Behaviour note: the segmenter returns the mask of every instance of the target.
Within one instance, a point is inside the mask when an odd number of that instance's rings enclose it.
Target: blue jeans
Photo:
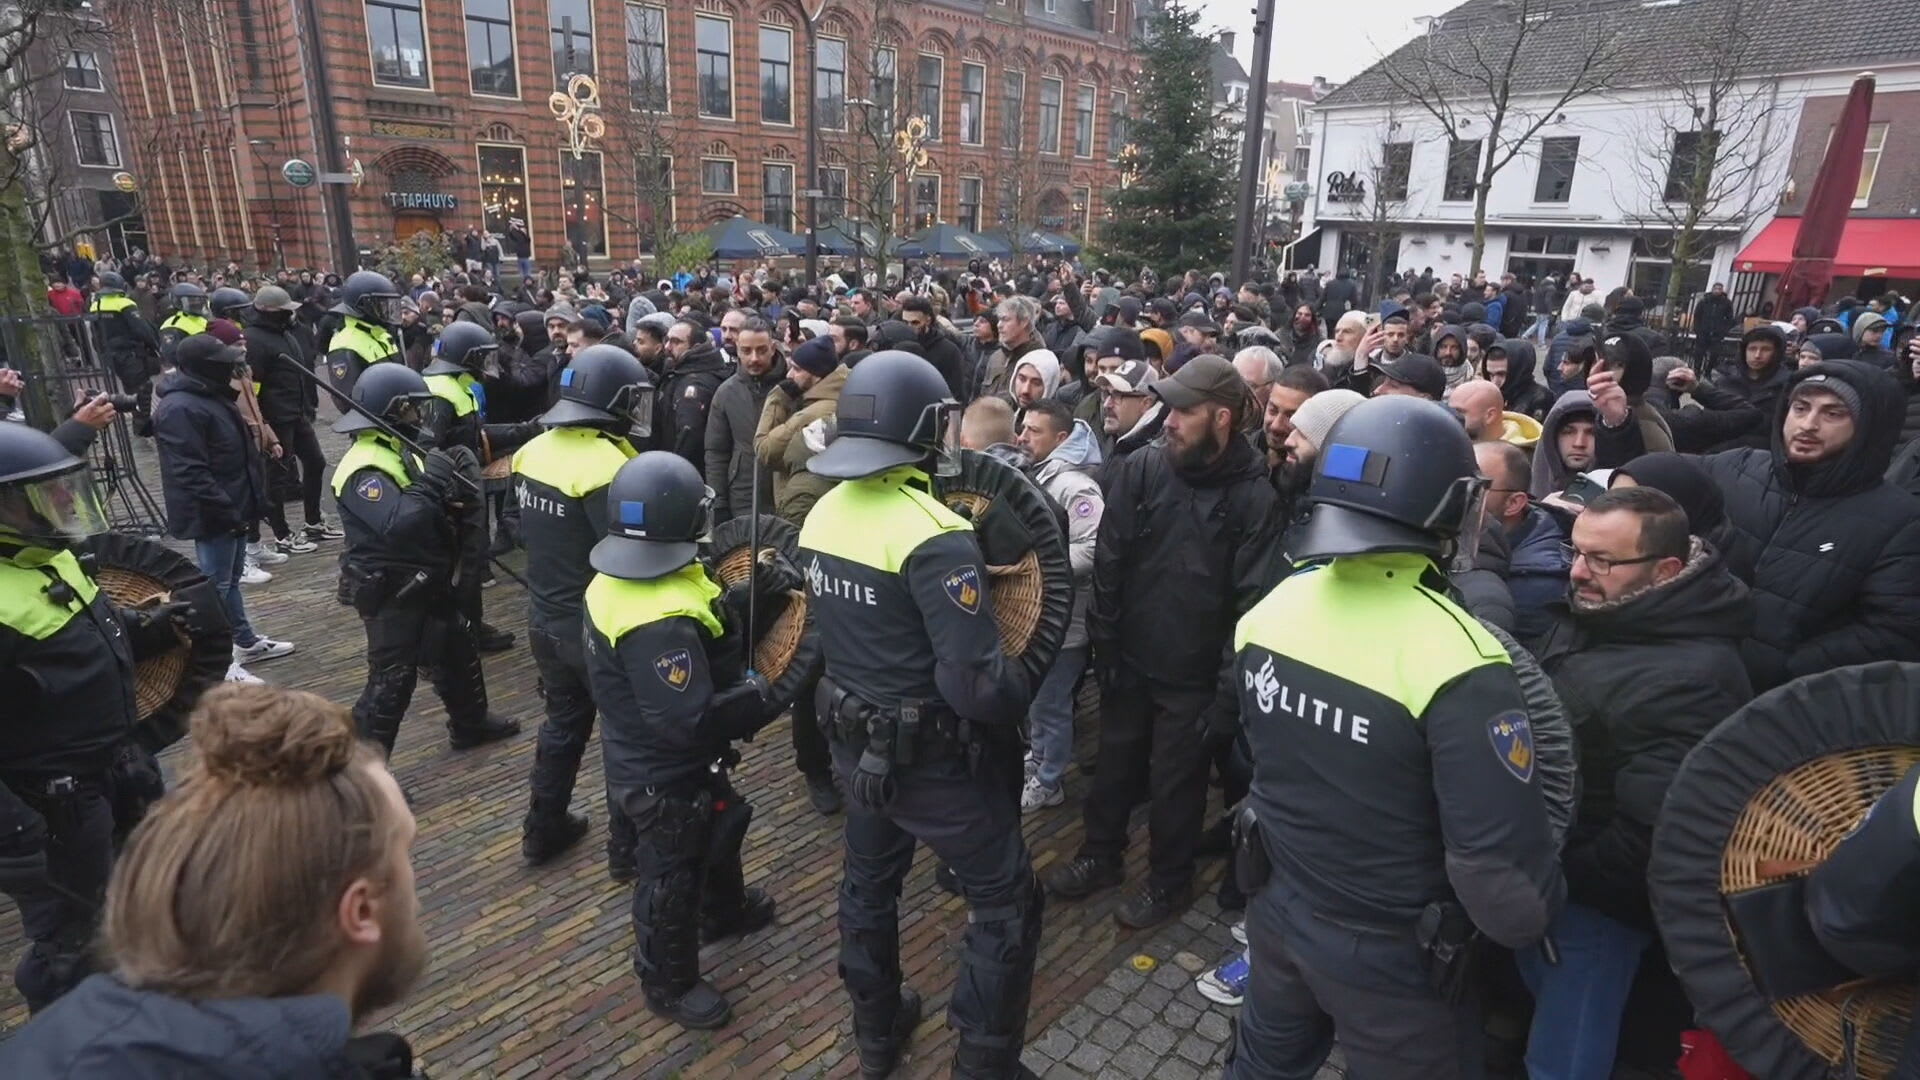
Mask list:
[[[244,568],[246,538],[239,535],[195,540],[195,560],[199,568],[212,582],[226,614],[237,646],[247,647],[257,643],[259,636],[250,625],[245,610],[239,578]]]
[[[1036,763],[1034,775],[1049,788],[1058,787],[1072,755],[1073,739],[1074,687],[1087,662],[1089,649],[1084,645],[1063,648],[1033,696],[1029,713],[1030,739]]]
[[[526,257],[519,257],[517,260],[519,275],[523,281],[530,281],[533,273],[531,259]]]
[[[1525,1060],[1530,1080],[1606,1080],[1611,1075],[1621,1019],[1643,953],[1652,936],[1576,903],[1567,903],[1549,930],[1559,953],[1559,964],[1548,965],[1538,945],[1516,953],[1521,975],[1535,997],[1535,1007]]]
[[[1554,317],[1548,313],[1537,314],[1533,323],[1524,335],[1545,344],[1549,338],[1549,332]]]

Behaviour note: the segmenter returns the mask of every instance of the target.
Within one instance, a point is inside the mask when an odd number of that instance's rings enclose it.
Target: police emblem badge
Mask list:
[[[942,583],[946,593],[955,605],[970,615],[977,614],[980,609],[982,587],[978,568],[974,566],[964,566],[955,569],[945,576]]]
[[[363,499],[369,502],[378,502],[384,497],[384,483],[382,478],[378,476],[370,476],[363,479],[355,488],[356,493]]]
[[[658,677],[671,689],[677,692],[683,692],[689,684],[691,675],[691,659],[689,650],[682,648],[663,653],[654,660],[654,668]]]
[[[1498,715],[1487,722],[1491,742],[1504,767],[1517,778],[1524,782],[1530,781],[1533,775],[1535,759],[1533,736],[1529,719],[1525,713],[1514,711]]]

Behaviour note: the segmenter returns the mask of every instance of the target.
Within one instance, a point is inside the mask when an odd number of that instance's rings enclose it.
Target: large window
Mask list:
[[[640,250],[651,251],[656,234],[670,232],[673,227],[675,212],[673,162],[671,156],[651,156],[643,155],[636,158],[636,187],[639,203],[638,217]]]
[[[1569,203],[1579,153],[1580,139],[1575,136],[1546,138],[1542,140],[1539,171],[1536,181],[1534,201],[1544,203]]]
[[[604,256],[607,252],[607,234],[604,206],[602,155],[596,151],[585,151],[577,160],[569,150],[561,150],[560,155],[562,194],[569,251],[582,264],[589,256]]]
[[[701,162],[702,189],[704,193],[732,195],[736,193],[737,187],[735,162],[731,159],[713,158],[703,158]]]
[[[511,8],[510,0],[465,0],[466,36],[469,63],[471,92],[479,95],[516,97],[518,93]]]
[[[373,81],[379,85],[420,88],[429,87],[420,0],[366,0],[366,16],[373,67]]]
[[[984,65],[966,62],[962,68],[962,83],[960,97],[960,142],[970,145],[980,145],[984,140],[984,100],[986,72]]]
[[[1002,113],[1001,138],[1003,149],[1019,149],[1022,144],[1023,123],[1025,104],[1025,73],[1014,71],[1003,72]]]
[[[1063,89],[1063,79],[1046,77],[1041,80],[1039,124],[1040,128],[1040,150],[1045,153],[1058,154],[1060,147],[1060,131]]]
[[[727,19],[702,15],[695,18],[697,63],[699,90],[699,111],[702,116],[729,119],[733,118],[732,53],[732,25]]]
[[[894,48],[882,47],[875,49],[872,78],[872,100],[879,115],[872,121],[872,127],[879,132],[890,134],[893,130],[895,112],[898,105],[897,52]]]
[[[1855,208],[1867,207],[1884,147],[1889,124],[1884,122],[1869,124],[1863,152],[1859,179],[1853,204]]]
[[[817,40],[816,51],[814,122],[822,129],[844,130],[846,126],[846,78],[847,42],[841,39],[822,37]]]
[[[67,53],[66,63],[63,69],[63,80],[65,87],[69,89],[98,91],[104,89],[96,54],[90,51],[74,50]]]
[[[1128,95],[1124,92],[1114,91],[1110,98],[1109,137],[1108,153],[1111,159],[1118,160],[1130,137],[1130,105]]]
[[[940,178],[935,175],[920,175],[915,177],[912,190],[913,198],[912,215],[909,225],[910,230],[915,232],[932,227],[939,219]]]
[[[591,0],[550,0],[550,24],[556,85],[563,87],[572,74],[594,75],[593,29]]]
[[[822,194],[816,206],[821,221],[835,221],[845,217],[848,179],[848,170],[843,167],[820,167],[817,176],[817,184]]]
[[[1455,140],[1449,141],[1442,197],[1444,201],[1468,201],[1473,200],[1478,179],[1481,145],[1480,140]]]
[[[1381,169],[1377,182],[1377,199],[1384,201],[1402,201],[1408,197],[1413,147],[1412,142],[1392,142],[1383,144]]]
[[[1096,87],[1081,83],[1077,88],[1075,108],[1075,156],[1083,158],[1091,157],[1093,151]]]
[[[1711,131],[1675,132],[1673,148],[1664,194],[1664,202],[1688,202],[1691,195],[1697,192],[1703,194],[1710,190],[1712,166],[1717,155],[1714,145],[1715,133]],[[1699,175],[1696,179],[1696,165],[1700,166]]]
[[[978,177],[961,177],[959,183],[957,225],[970,232],[978,232],[980,228],[980,220],[983,180]]]
[[[629,78],[633,96],[632,108],[665,113],[669,108],[669,89],[666,53],[666,13],[664,8],[629,3],[626,9]]]
[[[916,114],[926,119],[928,139],[940,138],[941,114],[941,96],[944,62],[941,57],[922,54],[917,59],[915,108]]]
[[[794,166],[789,164],[764,164],[762,172],[763,199],[762,220],[778,229],[792,231],[794,223]]]
[[[760,29],[760,53],[761,121],[772,124],[789,125],[793,123],[792,102],[792,35],[787,29],[763,25]]]
[[[77,162],[81,165],[118,168],[121,164],[113,118],[108,113],[72,111],[70,115]]]
[[[518,146],[482,145],[478,147],[478,165],[483,205],[484,228],[491,233],[505,235],[511,220],[517,219],[527,226],[531,235],[531,221],[527,212],[528,202],[524,149]]]

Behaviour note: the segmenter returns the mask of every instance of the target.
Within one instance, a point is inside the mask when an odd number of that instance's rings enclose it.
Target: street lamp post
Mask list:
[[[818,199],[822,193],[819,187],[817,109],[819,101],[817,46],[817,24],[825,6],[825,0],[820,0],[806,7],[806,50],[808,69],[809,102],[807,107],[806,176],[804,194],[806,202],[805,275],[808,288],[814,287],[818,281]]]
[[[1241,157],[1241,188],[1239,194],[1232,269],[1235,285],[1248,279],[1250,237],[1246,225],[1253,215],[1261,150],[1265,140],[1264,125],[1267,81],[1274,28],[1275,0],[1259,0],[1254,31],[1254,64]]]

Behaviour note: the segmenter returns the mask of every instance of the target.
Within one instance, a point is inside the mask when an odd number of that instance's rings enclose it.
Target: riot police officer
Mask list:
[[[332,427],[355,438],[335,469],[333,485],[345,538],[338,596],[361,615],[367,636],[367,682],[353,710],[356,729],[391,752],[421,667],[430,668],[434,688],[447,708],[450,743],[457,751],[513,736],[520,730],[518,722],[490,714],[480,661],[464,616],[451,602],[458,557],[456,522],[478,498],[478,467],[466,448],[433,449],[421,458],[355,408]],[[379,364],[356,382],[351,400],[411,440],[419,436],[420,408],[432,397],[420,375],[401,364]]]
[[[91,301],[90,312],[94,314],[106,362],[118,380],[124,392],[144,399],[154,376],[159,373],[160,338],[141,313],[138,304],[126,294],[127,285],[122,275],[108,270],[100,275],[101,288]]]
[[[1506,649],[1448,597],[1444,568],[1456,544],[1477,537],[1483,488],[1469,440],[1453,415],[1433,402],[1386,396],[1359,405],[1336,422],[1323,444],[1307,495],[1310,513],[1286,544],[1299,567],[1239,621],[1234,674],[1255,775],[1241,822],[1241,868],[1248,891],[1251,979],[1225,1075],[1230,1080],[1309,1080],[1337,1037],[1355,1076],[1434,1078],[1479,1076],[1482,1029],[1471,985],[1480,936],[1512,949],[1540,940],[1565,891],[1538,778],[1526,706]]]
[[[588,555],[608,530],[606,489],[622,465],[639,453],[631,440],[650,435],[653,386],[644,364],[615,345],[594,345],[581,350],[559,374],[560,398],[539,420],[550,429],[521,447],[512,458],[521,512],[521,538],[527,550],[528,634],[546,708],[530,779],[531,801],[524,825],[522,854],[533,866],[550,860],[585,835],[586,818],[568,812],[577,773],[596,715],[587,673],[582,636],[582,601],[591,573]],[[618,880],[632,879],[635,833],[609,790],[609,872]],[[453,324],[442,335],[469,328],[471,324]]]
[[[773,921],[775,904],[762,890],[745,888],[740,851],[752,810],[728,782],[727,769],[738,760],[729,743],[753,735],[770,720],[765,681],[745,670],[748,646],[717,603],[724,592],[696,556],[698,539],[709,529],[713,494],[693,465],[669,451],[648,451],[621,465],[607,489],[608,533],[590,552],[595,575],[585,589],[587,664],[595,700],[604,714],[602,737],[607,781],[638,831],[637,876],[632,905],[635,936],[634,964],[650,1011],[693,1029],[717,1028],[730,1019],[730,1004],[699,972],[699,944],[758,930]],[[785,585],[798,586],[798,575],[789,568]]]
[[[828,730],[836,769],[851,797],[845,829],[845,878],[840,891],[840,968],[853,1003],[854,1032],[865,1076],[880,1077],[891,1070],[920,1013],[920,996],[901,985],[896,903],[918,839],[950,866],[972,911],[949,1019],[960,1033],[953,1075],[970,1078],[1031,1075],[1019,1063],[1044,899],[1022,838],[1017,800],[1017,756],[996,752],[1025,716],[1030,694],[1023,671],[1004,657],[986,594],[987,574],[971,525],[930,494],[930,472],[956,426],[958,404],[931,363],[902,351],[868,356],[849,377],[840,397],[836,436],[807,468],[842,483],[820,498],[802,528],[799,547],[825,658],[819,713]]]
[[[237,326],[244,326],[249,320],[254,310],[252,296],[242,289],[231,287],[222,287],[214,290],[208,300],[208,308],[212,318],[229,320]]]
[[[161,324],[158,334],[161,345],[161,358],[166,364],[171,364],[174,351],[180,342],[187,337],[205,332],[208,322],[208,295],[202,287],[188,282],[181,282],[174,285],[168,293],[175,310]]]
[[[145,776],[155,798],[161,780],[150,756],[131,741],[137,718],[133,670],[137,658],[175,646],[173,620],[184,617],[187,604],[170,604],[138,611],[117,608],[91,578],[72,546],[107,527],[84,461],[53,437],[20,423],[0,423],[0,696],[8,719],[0,727],[0,886],[16,903],[30,947],[15,969],[15,985],[36,1013],[88,974],[90,941],[112,858],[114,787],[127,782],[129,765]]]
[[[350,393],[361,374],[373,364],[399,359],[401,349],[396,330],[401,318],[401,295],[390,279],[376,272],[361,270],[350,275],[343,287],[341,302],[329,310],[342,320],[327,341],[326,368],[333,385],[343,393]]]
[[[432,359],[422,372],[432,397],[423,410],[423,425],[436,447],[465,446],[482,465],[538,435],[542,429],[536,421],[522,424],[486,424],[485,419],[485,390],[480,377],[497,375],[498,341],[487,327],[463,321],[445,327],[433,347]],[[480,652],[499,652],[512,646],[513,634],[488,625],[483,618],[482,582],[488,571],[489,549],[485,499],[470,505],[461,530],[461,557],[455,597],[474,632]]]

